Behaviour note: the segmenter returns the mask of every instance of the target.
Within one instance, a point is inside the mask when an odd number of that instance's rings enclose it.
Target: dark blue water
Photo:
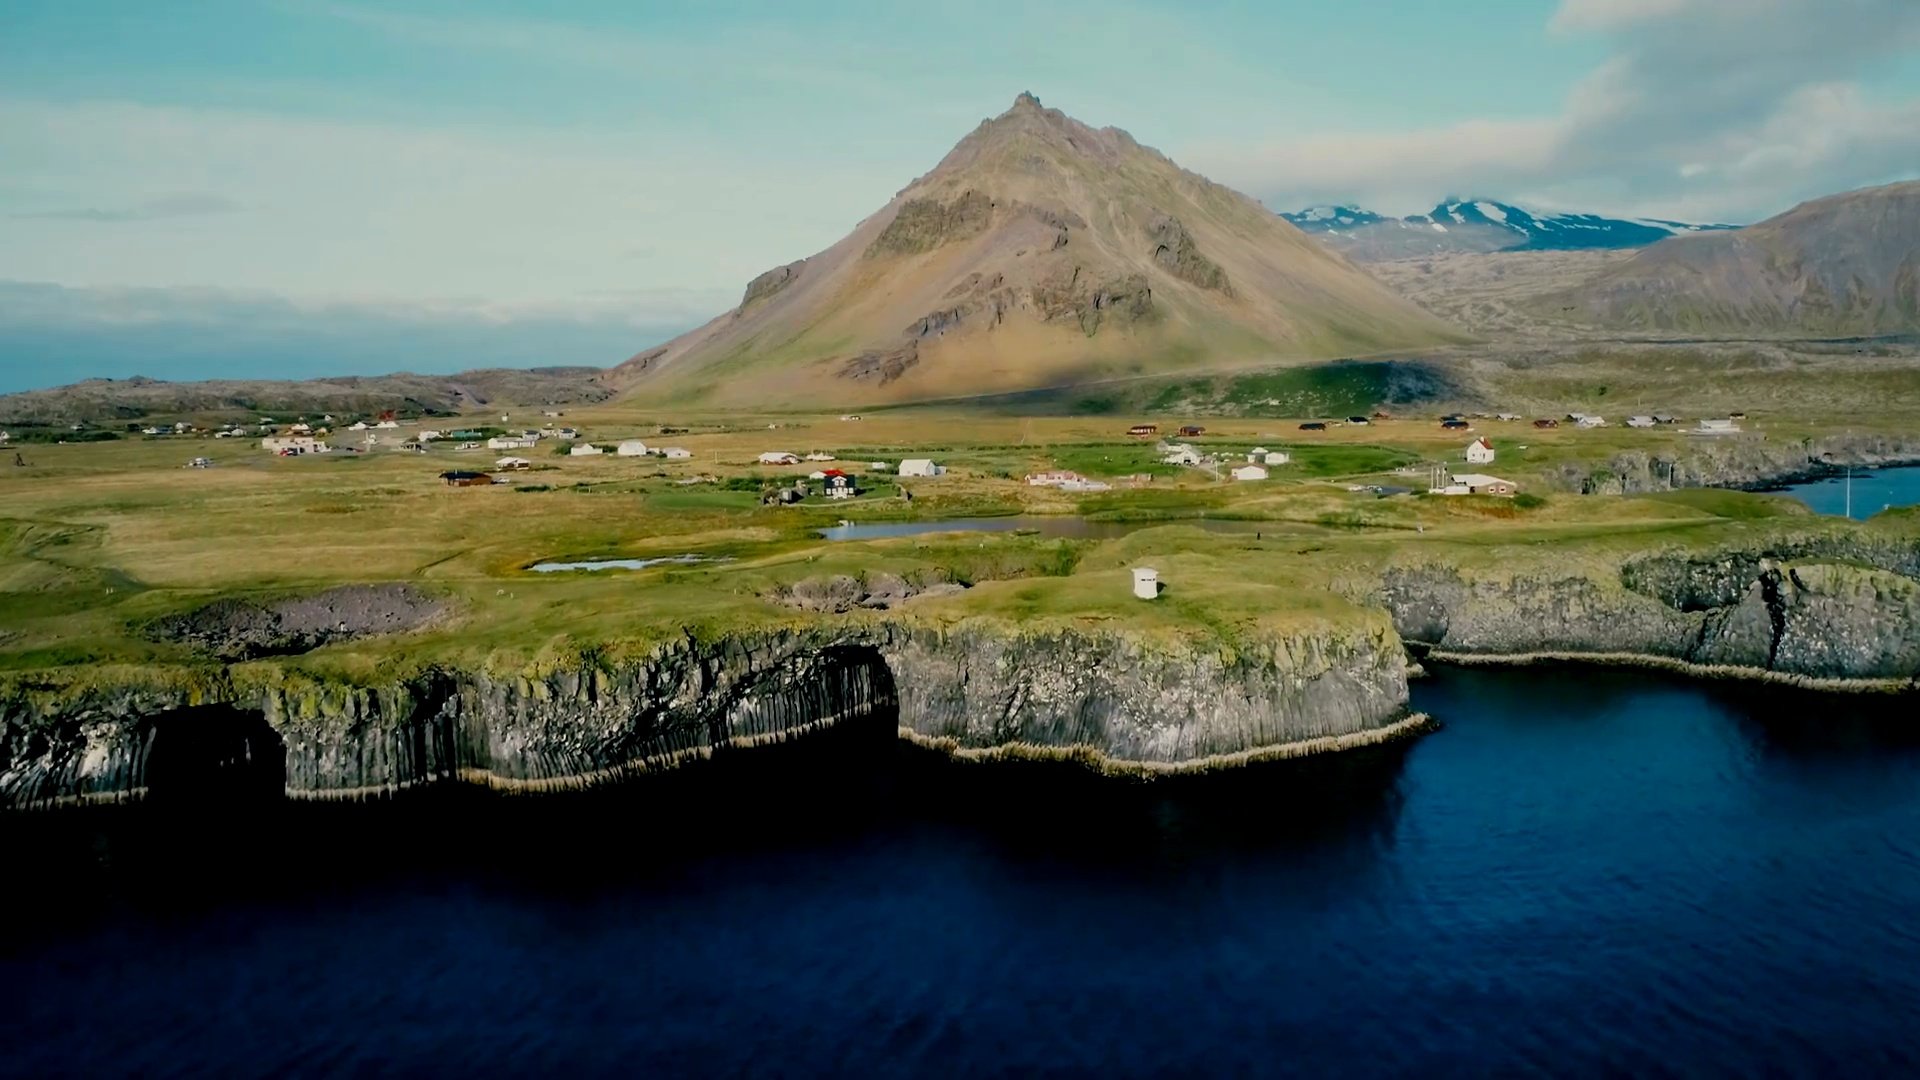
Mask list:
[[[1863,520],[1889,508],[1920,505],[1920,467],[1898,467],[1872,471],[1858,470],[1851,476],[1851,518]],[[1837,516],[1849,513],[1849,481],[1843,476],[1784,487],[1782,492],[1803,502],[1818,513]]]
[[[14,1075],[395,1072],[573,1072],[651,1075],[1412,1074],[1889,1075],[1920,1070],[1920,741],[1907,704],[1745,693],[1638,674],[1564,670],[1443,674],[1418,686],[1416,704],[1445,719],[1446,729],[1402,749],[1172,785],[1118,786],[1052,770],[941,769],[896,751],[849,759],[800,784],[756,776],[723,791],[698,785],[582,806],[512,801],[331,824],[303,816],[263,837],[236,830],[228,867],[188,859],[195,886],[156,887],[137,836],[107,828],[58,880],[100,877],[117,898],[11,920],[0,962],[0,1071]],[[383,835],[375,869],[354,869],[353,847]],[[11,896],[55,878],[14,875]]]

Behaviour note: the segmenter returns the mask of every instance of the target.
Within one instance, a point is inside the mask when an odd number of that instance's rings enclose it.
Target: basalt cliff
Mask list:
[[[1595,658],[1832,688],[1914,689],[1920,676],[1920,549],[1909,542],[1825,537],[1709,553],[1654,553],[1629,560],[1613,575],[1545,572],[1467,575],[1448,565],[1410,565],[1388,571],[1380,594],[1402,638],[1455,659]]]
[[[617,660],[596,649],[535,672],[421,668],[372,684],[325,677],[286,657],[106,670],[55,669],[0,676],[0,808],[31,808],[104,802],[250,799],[361,800],[440,785],[533,793],[595,787],[829,729],[919,742],[961,757],[1075,756],[1111,771],[1148,775],[1383,743],[1424,730],[1425,718],[1407,715],[1409,649],[1455,660],[1589,659],[1655,665],[1823,688],[1904,692],[1920,691],[1920,543],[1887,533],[1785,532],[1743,546],[1646,552],[1614,565],[1528,561],[1474,569],[1408,557],[1356,579],[1343,615],[1233,640],[973,618],[947,624],[914,617],[909,609],[823,613],[717,636],[686,634]]]
[[[207,794],[209,784],[242,784],[239,794],[279,791],[299,800],[362,799],[438,784],[466,783],[506,791],[559,791],[594,786],[833,726],[862,726],[881,739],[905,734],[964,753],[1013,747],[1079,749],[1140,768],[1179,767],[1281,746],[1349,745],[1387,739],[1408,730],[1405,652],[1383,617],[1231,651],[1184,648],[1120,634],[957,627],[935,631],[881,618],[664,644],[636,663],[592,663],[532,675],[426,670],[386,685],[346,685],[312,679],[271,664],[173,671],[146,669],[119,680],[17,679],[0,690],[0,806],[27,807]]]

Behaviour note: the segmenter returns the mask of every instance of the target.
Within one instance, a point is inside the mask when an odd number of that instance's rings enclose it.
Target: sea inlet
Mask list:
[[[1808,696],[1602,668],[1442,669],[1416,684],[1414,704],[1446,727],[1410,744],[1169,782],[1122,783],[1049,767],[952,764],[889,738],[832,732],[613,791],[549,799],[481,798],[345,807],[296,806],[254,817],[75,812],[9,820],[9,928],[0,947],[0,1074],[38,1077],[69,1074],[578,1073],[737,1075],[1229,1074],[1886,1075],[1920,1070],[1920,741],[1909,700]]]

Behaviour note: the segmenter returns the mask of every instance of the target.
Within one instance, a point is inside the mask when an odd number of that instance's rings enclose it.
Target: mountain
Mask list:
[[[1676,235],[1738,228],[1732,225],[1687,223],[1660,219],[1628,219],[1593,214],[1537,211],[1489,199],[1449,199],[1427,213],[1395,218],[1348,206],[1320,206],[1280,215],[1304,231],[1320,236],[1336,250],[1366,261],[1451,252],[1482,252],[1500,250],[1554,251],[1643,247]]]
[[[1785,213],[1739,231],[1675,237],[1653,245],[1589,281],[1545,299],[1543,309],[1612,328],[1723,332],[1809,332],[1821,334],[1881,334],[1920,331],[1920,180],[1854,191],[1807,202]]]
[[[1115,128],[1093,129],[1023,93],[1008,111],[977,126],[936,166],[824,252],[766,271],[747,284],[740,305],[702,327],[631,359],[608,375],[613,384],[644,398],[731,403],[836,403],[919,400],[1066,385],[1108,377],[1359,354],[1459,340],[1461,333],[1405,301],[1250,198],[1195,175]]]

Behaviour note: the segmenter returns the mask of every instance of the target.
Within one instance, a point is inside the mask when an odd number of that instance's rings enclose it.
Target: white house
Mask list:
[[[569,456],[575,457],[598,456],[605,454],[602,449],[589,443],[580,443],[569,448]]]
[[[261,449],[277,455],[290,453],[296,455],[322,452],[320,443],[310,436],[290,436],[286,437],[268,437],[261,439]]]
[[[816,470],[808,474],[808,479],[813,480],[823,480],[827,479],[827,472]]]
[[[489,450],[501,450],[530,449],[537,445],[538,440],[524,436],[503,436],[490,438],[486,445]]]
[[[1261,463],[1269,452],[1265,447],[1255,447],[1246,454],[1246,461],[1249,463]]]
[[[776,465],[781,466],[798,464],[801,460],[798,456],[788,452],[762,452],[757,459],[760,465]]]
[[[1249,464],[1234,468],[1230,473],[1235,481],[1255,481],[1268,479],[1269,473],[1265,466]]]
[[[369,425],[364,421],[358,421],[349,427],[349,431],[365,431],[369,429]]]
[[[626,440],[619,443],[616,450],[616,455],[623,457],[640,457],[645,456],[650,452],[646,444],[640,440]]]
[[[1167,464],[1190,466],[1197,466],[1202,462],[1202,456],[1193,447],[1185,445],[1172,445],[1167,447],[1162,461]]]
[[[1725,419],[1703,419],[1697,420],[1697,428],[1687,431],[1688,435],[1716,436],[1731,435],[1740,433],[1740,428],[1731,418]]]
[[[1657,422],[1653,416],[1636,415],[1629,417],[1626,423],[1629,428],[1651,428],[1656,426]]]
[[[531,468],[531,463],[528,459],[509,456],[500,458],[496,462],[495,468],[504,471],[521,471]]]
[[[577,439],[579,435],[578,430],[570,427],[565,427],[557,430],[553,436],[561,440],[570,441]]]
[[[936,464],[930,459],[905,459],[899,464],[898,475],[905,477],[935,477],[946,473],[945,468]]]
[[[1136,597],[1144,599],[1156,599],[1159,593],[1157,570],[1153,568],[1140,567],[1132,569],[1133,587],[1133,593]]]
[[[384,420],[377,423],[375,427],[379,429],[388,430],[398,429],[400,425],[397,421],[391,420]]]
[[[883,461],[875,461],[869,463],[868,467],[871,471],[880,472],[884,472],[891,471],[893,467],[890,463]]]
[[[835,456],[829,453],[815,451],[806,455],[804,460],[811,462],[829,462],[835,460]]]
[[[1261,462],[1269,466],[1284,465],[1290,463],[1290,454],[1282,451],[1267,451],[1262,455]]]
[[[1581,415],[1576,420],[1576,428],[1589,429],[1607,426],[1607,422],[1602,416],[1594,415]]]
[[[1496,455],[1494,448],[1488,439],[1481,437],[1468,444],[1465,454],[1466,461],[1473,464],[1489,464],[1495,461]]]
[[[660,450],[661,456],[669,460],[684,460],[692,458],[693,454],[688,449],[677,447],[668,447]]]
[[[830,499],[845,499],[854,497],[856,490],[853,478],[837,470],[825,477],[825,496]]]

